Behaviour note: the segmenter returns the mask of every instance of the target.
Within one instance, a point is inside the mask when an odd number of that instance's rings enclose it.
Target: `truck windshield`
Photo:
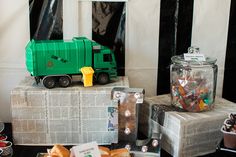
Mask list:
[[[112,57],[111,54],[104,54],[103,57],[103,61],[106,62],[111,62],[112,61]]]

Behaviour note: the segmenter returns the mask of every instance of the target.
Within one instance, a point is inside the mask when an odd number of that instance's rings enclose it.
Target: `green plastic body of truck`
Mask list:
[[[83,67],[92,67],[94,70],[94,79],[100,84],[105,84],[109,82],[111,78],[116,78],[117,76],[116,63],[113,51],[108,48],[88,39],[84,37],[74,37],[71,41],[57,40],[42,40],[38,41],[32,40],[27,44],[26,49],[26,66],[31,75],[34,76],[37,83],[41,81],[46,88],[54,88],[57,83],[62,87],[68,87],[76,76],[81,76],[82,74],[80,69]]]

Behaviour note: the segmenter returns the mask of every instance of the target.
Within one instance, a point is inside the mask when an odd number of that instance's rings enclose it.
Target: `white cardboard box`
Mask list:
[[[100,144],[109,144],[118,141],[118,118],[112,120],[114,124],[114,128],[109,128],[108,123],[111,117],[111,114],[119,114],[117,113],[110,113],[118,106],[111,99],[111,90],[115,87],[129,87],[128,78],[126,77],[119,77],[117,81],[104,85],[95,85],[92,87],[85,87],[81,84],[73,85],[67,88],[61,88],[47,89],[40,84],[37,85],[32,77],[26,77],[19,85],[12,90],[11,95],[12,118],[13,134],[14,144],[18,145],[22,144],[27,145],[46,145],[58,143],[68,145],[84,143],[95,141]]]
[[[169,153],[175,157],[183,157],[198,156],[208,154],[216,151],[217,144],[222,140],[223,136],[220,129],[223,124],[223,122],[230,112],[236,112],[236,104],[221,98],[216,97],[215,102],[215,107],[213,110],[199,113],[184,112],[170,111],[165,113],[163,126],[159,125],[160,131],[162,132],[162,136],[161,147]],[[150,116],[148,112],[153,104],[165,104],[170,105],[170,101],[171,99],[169,95],[162,95],[146,98],[147,104],[144,104],[146,108],[146,113],[148,114],[142,113],[144,114],[143,118]]]

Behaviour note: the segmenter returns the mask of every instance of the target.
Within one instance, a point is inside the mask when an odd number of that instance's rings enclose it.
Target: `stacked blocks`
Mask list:
[[[121,77],[116,81],[103,86],[99,85],[94,85],[93,87],[85,88],[81,85],[76,85],[66,88],[47,89],[41,85],[37,85],[32,77],[26,77],[17,87],[12,90],[11,95],[12,119],[14,144],[35,145],[44,145],[59,143],[68,145],[84,143],[92,141],[96,141],[100,144],[109,144],[118,142],[118,119],[117,104],[113,103],[110,98],[110,94],[113,87],[127,87],[129,86],[127,77]]]
[[[174,111],[175,109],[171,110],[167,107],[171,105],[170,104],[171,99],[169,95],[162,95],[158,96],[150,97],[145,99],[146,103],[143,104],[143,107],[141,119],[151,117],[154,121],[158,122],[159,128],[159,132],[162,132],[162,148],[175,157],[184,157],[206,155],[204,154],[212,153],[216,151],[217,144],[222,140],[222,134],[220,130],[224,120],[228,114],[236,110],[236,104],[221,98],[216,97],[215,102],[215,108],[210,111],[195,113],[190,112]],[[158,114],[161,116],[156,116],[157,108],[160,108],[160,105],[165,105],[168,110],[164,110],[163,114]],[[147,130],[147,126],[144,125],[139,129],[145,132]],[[149,111],[152,110],[152,112]]]

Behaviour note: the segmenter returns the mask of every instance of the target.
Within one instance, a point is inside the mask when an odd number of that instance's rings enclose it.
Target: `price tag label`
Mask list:
[[[184,60],[187,61],[206,61],[205,56],[203,54],[199,54],[195,53],[196,54],[192,53],[184,53]]]
[[[75,157],[101,157],[97,142],[92,142],[88,143],[72,147]]]

